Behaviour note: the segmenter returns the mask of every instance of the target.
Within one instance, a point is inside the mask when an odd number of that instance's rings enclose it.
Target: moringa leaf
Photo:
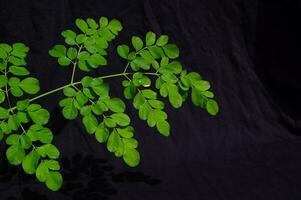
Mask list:
[[[67,51],[65,46],[63,45],[56,45],[50,50],[49,51],[49,55],[53,57],[59,58],[65,56],[66,56],[66,51]]]
[[[129,47],[126,45],[118,45],[117,50],[118,55],[123,58],[126,59],[128,58],[129,51]]]
[[[125,111],[125,105],[123,101],[121,99],[117,98],[114,98],[110,99],[107,103],[108,108],[112,111],[116,113],[120,113]]]
[[[146,46],[150,46],[153,45],[156,41],[156,37],[155,33],[151,32],[147,32],[146,36],[145,37]]]
[[[161,35],[158,39],[156,43],[156,45],[161,46],[163,46],[167,44],[168,43],[168,39],[169,39],[167,35]]]
[[[30,94],[35,94],[40,91],[39,81],[38,79],[31,77],[27,78],[26,78],[21,81],[19,85],[22,89],[23,90],[27,93]]]
[[[216,101],[212,99],[209,99],[206,104],[206,109],[210,115],[215,116],[219,111],[219,107]]]
[[[6,156],[10,164],[15,165],[20,165],[23,160],[25,156],[25,152],[24,150],[19,143],[17,144],[15,144],[9,147],[6,151]]]
[[[24,171],[28,174],[34,174],[36,171],[37,167],[40,157],[38,153],[34,150],[33,149],[30,153],[25,156],[22,162],[22,166]]]
[[[123,157],[124,162],[128,165],[128,166],[133,167],[137,166],[140,162],[140,156],[139,152],[135,149],[127,149],[124,154]]]
[[[179,51],[178,47],[174,44],[168,44],[164,46],[163,45],[163,49],[165,53],[169,58],[174,59],[178,57],[179,55]]]
[[[132,44],[136,51],[138,51],[142,49],[143,47],[143,42],[141,38],[137,36],[133,36],[132,39]]]
[[[62,186],[63,182],[63,178],[61,174],[58,172],[56,172],[50,171],[45,181],[46,185],[50,190],[55,191],[59,190]]]
[[[13,74],[13,75],[22,76],[28,75],[31,73],[24,67],[10,66],[9,68],[9,72]]]
[[[79,19],[76,19],[75,23],[76,25],[83,33],[87,33],[88,29],[88,26],[86,22],[85,21],[85,20],[78,18]]]

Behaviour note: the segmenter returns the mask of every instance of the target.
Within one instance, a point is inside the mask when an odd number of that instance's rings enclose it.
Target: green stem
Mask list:
[[[81,45],[79,48],[79,49],[77,53],[76,60],[74,63],[72,73],[70,84],[72,84],[74,82],[74,78],[77,64],[79,55],[83,46]]]
[[[62,90],[68,87],[78,85],[82,83],[79,81],[77,82],[70,83],[66,85],[65,85],[49,91],[35,97],[29,100],[31,102],[37,100],[41,98],[57,92]],[[126,76],[133,73],[118,73],[117,74],[113,74],[97,77],[98,78],[103,79],[114,78],[112,77]],[[152,75],[157,76],[160,74],[156,73],[142,73],[146,75]],[[15,107],[11,107],[9,110],[10,112],[15,110],[16,109],[16,105]]]

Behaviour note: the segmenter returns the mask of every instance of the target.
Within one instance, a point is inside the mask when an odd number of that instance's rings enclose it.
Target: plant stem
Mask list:
[[[35,97],[29,100],[31,102],[37,100],[41,98],[57,92],[63,90],[63,89],[68,87],[77,85],[81,83],[79,80],[78,82],[76,82],[70,83],[65,85],[49,91]],[[133,73],[116,73],[118,74],[112,74],[98,77],[96,78],[105,79],[116,77],[123,76],[125,76]],[[158,76],[158,74],[156,73],[142,73],[146,75],[151,75]],[[16,109],[16,105],[15,107],[11,107],[9,110],[10,112],[15,110]]]
[[[72,73],[70,84],[72,84],[74,82],[74,78],[77,64],[79,55],[83,46],[81,45],[79,48],[79,49],[77,53],[76,60],[74,63]]]

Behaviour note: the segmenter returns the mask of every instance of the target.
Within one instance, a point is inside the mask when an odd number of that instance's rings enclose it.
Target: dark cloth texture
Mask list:
[[[301,111],[299,94],[301,90],[300,65],[300,2],[291,0],[283,1],[229,0],[118,0],[41,0],[37,1],[23,0],[0,0],[0,42],[12,43],[22,41],[31,48],[28,58],[28,67],[34,76],[40,79],[42,93],[68,83],[71,76],[71,68],[60,67],[55,60],[48,55],[48,51],[54,44],[63,43],[63,38],[59,35],[64,29],[75,29],[75,18],[93,18],[97,20],[102,16],[119,19],[123,25],[123,30],[111,44],[108,51],[108,65],[90,73],[94,77],[123,71],[126,63],[116,55],[116,45],[124,43],[130,43],[132,35],[144,36],[147,31],[169,35],[171,43],[176,43],[180,49],[180,61],[187,70],[199,72],[205,79],[210,81],[220,107],[220,112],[217,117],[211,117],[203,110],[194,106],[189,99],[182,108],[175,110],[167,103],[166,109],[171,127],[171,137],[165,138],[137,117],[137,112],[132,106],[131,102],[127,101],[127,113],[131,116],[141,155],[141,164],[135,168],[129,168],[122,161],[107,151],[105,145],[99,143],[85,132],[80,119],[70,121],[63,119],[58,103],[63,96],[62,91],[37,101],[51,112],[50,127],[55,136],[54,142],[61,152],[60,159],[64,181],[62,189],[57,192],[50,191],[33,176],[25,175],[21,167],[14,167],[8,164],[5,157],[5,143],[1,141],[0,176],[0,199],[55,199],[59,199],[158,200],[168,199],[180,200],[301,200]],[[122,97],[121,77],[108,80],[111,87],[111,96]],[[86,74],[77,70],[76,81]]]

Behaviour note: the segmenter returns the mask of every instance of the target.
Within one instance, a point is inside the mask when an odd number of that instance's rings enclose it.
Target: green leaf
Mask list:
[[[130,120],[129,116],[124,113],[114,113],[116,114],[112,114],[111,117],[115,122],[116,123],[121,126],[126,126],[130,124]]]
[[[165,120],[159,120],[156,124],[156,126],[159,132],[160,133],[165,136],[169,136],[170,132],[170,127],[169,123]]]
[[[85,21],[85,20],[79,18],[77,19],[76,19],[75,23],[78,28],[84,33],[86,33],[88,29],[88,26],[86,22]]]
[[[146,101],[142,93],[140,91],[135,97],[133,101],[133,104],[136,109],[139,109],[141,105],[143,105],[145,102]]]
[[[162,80],[163,80],[167,82],[168,83],[176,83],[178,80],[177,76],[173,75],[175,74],[169,73],[165,73],[161,76]]]
[[[158,39],[156,43],[156,45],[161,46],[163,46],[167,44],[168,43],[168,39],[169,39],[167,35],[161,35]]]
[[[182,105],[183,101],[182,96],[177,92],[179,91],[175,91],[171,92],[169,90],[169,100],[171,104],[174,108],[180,108]]]
[[[36,175],[37,179],[41,182],[45,182],[47,178],[49,175],[49,171],[45,163],[45,161],[41,161],[36,170]]]
[[[73,101],[71,101],[68,105],[64,106],[63,111],[62,109],[63,116],[67,119],[72,120],[76,118],[78,114],[78,111],[74,105]]]
[[[8,81],[7,77],[4,75],[0,75],[0,88],[4,87],[7,83]]]
[[[80,93],[79,91],[76,95],[76,101],[73,103],[76,103],[77,102],[78,104],[79,105],[75,107],[79,107],[78,106],[81,107],[85,105],[88,101],[88,99],[84,94],[84,93],[80,91]]]
[[[104,121],[105,125],[109,128],[115,128],[116,127],[116,123],[112,118],[108,118],[108,117],[104,119]]]
[[[5,59],[7,58],[7,55],[6,51],[0,48],[0,58]]]
[[[70,47],[67,52],[67,57],[72,60],[74,60],[77,56],[77,49],[73,47]]]
[[[178,57],[179,55],[179,51],[178,47],[174,44],[168,44],[164,46],[163,45],[163,49],[165,53],[169,58],[174,59]]]
[[[196,72],[192,72],[188,73],[185,77],[187,79],[188,79],[191,84],[192,84],[200,80],[202,80],[202,79],[201,75]]]
[[[218,111],[219,113],[219,108],[218,104],[215,100],[211,99],[209,99],[206,104],[206,109],[210,115],[214,116],[217,115]]]
[[[138,51],[143,48],[143,42],[141,38],[137,36],[133,36],[131,40],[132,42],[132,44],[136,51]]]
[[[93,81],[93,78],[89,76],[86,76],[82,78],[81,83],[83,87],[89,87],[90,86],[92,81]]]
[[[134,132],[133,128],[130,126],[129,126],[125,128],[117,128],[117,130],[118,134],[124,138],[132,138],[134,134],[133,132]]]
[[[40,157],[38,153],[34,150],[33,149],[30,153],[25,156],[22,162],[22,166],[24,171],[28,174],[34,174],[36,171],[37,167]]]
[[[156,36],[155,33],[151,32],[147,32],[145,39],[146,43],[146,46],[150,46],[154,44],[156,40]]]
[[[134,84],[131,83],[131,84],[124,89],[124,92],[123,92],[126,99],[133,99],[135,97],[136,91],[136,86],[135,88]]]
[[[26,57],[27,53],[26,52],[14,49],[11,53],[11,55],[12,55],[19,58],[24,59]]]
[[[67,88],[64,88],[63,92],[65,96],[70,97],[74,97],[77,93],[77,92],[74,88],[70,87],[65,87]]]
[[[42,108],[41,105],[37,104],[32,104],[28,106],[27,110],[33,112],[31,111],[36,111]]]
[[[122,30],[122,26],[120,22],[118,20],[114,19],[110,21],[107,27],[111,30],[110,31],[116,35],[118,34],[118,32]]]
[[[7,52],[9,53],[12,49],[10,45],[3,43],[0,44],[0,49],[2,49]]]
[[[153,57],[153,58],[157,59],[161,58],[165,56],[164,52],[162,48],[157,46],[152,46],[148,48],[149,51]]]
[[[29,149],[31,147],[32,143],[31,139],[26,135],[23,134],[20,138],[20,142],[23,149]]]
[[[15,115],[17,115],[17,120],[21,123],[28,123],[29,122],[29,118],[27,114],[23,112],[19,112]]]
[[[145,120],[147,120],[149,114],[152,109],[151,109],[150,105],[146,102],[139,107],[139,112],[138,114],[140,119]]]
[[[210,91],[205,91],[201,92],[201,94],[209,98],[213,98],[214,97],[214,93]]]
[[[58,57],[58,61],[59,65],[63,66],[67,66],[71,64],[71,61],[68,57],[64,56],[59,58]]]
[[[70,30],[66,30],[61,33],[61,34],[64,38],[69,39],[73,39],[73,41],[76,37],[76,33],[74,31]]]
[[[25,44],[21,43],[16,43],[14,44],[13,45],[13,50],[17,50],[23,52],[28,52],[29,50],[29,46],[28,48]]]
[[[157,93],[150,89],[144,89],[146,90],[142,90],[142,93],[145,98],[150,99],[156,99],[157,97]]]
[[[9,68],[9,72],[15,75],[19,76],[23,76],[28,75],[30,74],[28,70],[25,68],[24,67],[10,66]]]
[[[107,141],[109,136],[109,132],[107,128],[105,127],[103,123],[99,125],[96,130],[95,135],[97,141],[101,143],[103,143]]]
[[[50,51],[49,49],[49,54],[50,56],[59,58],[65,56],[66,56],[66,47],[63,45],[55,45]]]
[[[44,145],[36,148],[37,153],[41,156],[44,157],[46,157],[47,156],[52,159],[57,159],[59,157],[60,153],[57,148],[57,147],[52,144],[46,144]]]
[[[26,63],[24,59],[23,58],[19,58],[12,56],[10,56],[8,60],[8,61],[14,65],[18,66],[22,66],[26,65]]]
[[[37,141],[38,140],[43,143],[45,144],[49,144],[51,143],[53,139],[53,135],[50,129],[42,127],[41,125],[35,124],[29,128],[29,129],[26,135],[33,141]]]
[[[106,59],[102,56],[99,54],[94,54],[90,56],[87,60],[87,61],[91,67],[96,68],[101,65],[102,66],[106,65],[107,63]]]
[[[61,174],[58,172],[56,172],[50,171],[46,179],[46,185],[50,190],[55,191],[59,190],[62,186],[63,182],[63,178]]]
[[[16,134],[13,134],[9,135],[6,139],[6,144],[10,145],[14,145],[19,144],[20,135]]]
[[[171,62],[165,66],[161,67],[159,70],[160,73],[164,73],[169,72],[176,74],[180,74],[182,71],[182,67],[181,63],[180,63],[177,61],[173,61]]]
[[[99,23],[101,27],[106,27],[108,24],[108,19],[105,17],[100,17],[99,22]]]
[[[0,107],[0,119],[7,119],[9,116],[9,111],[6,109],[2,107]]]
[[[195,81],[192,85],[199,91],[205,91],[209,89],[210,89],[210,83],[208,81],[202,80],[198,80],[200,81]]]
[[[145,59],[141,57],[139,57],[135,58],[131,63],[131,66],[134,71],[136,71],[140,68],[144,69],[145,70],[149,70],[150,68],[150,63],[145,60]]]
[[[118,45],[117,50],[118,55],[123,58],[126,59],[128,58],[129,51],[129,47],[126,45]]]
[[[12,86],[10,89],[10,93],[14,96],[17,97],[21,97],[23,95],[23,91],[19,88],[21,87],[16,86]]]
[[[117,132],[114,130],[110,135],[108,139],[107,146],[107,148],[109,152],[114,152],[118,150],[116,149],[118,149],[121,142],[121,139]]]
[[[2,122],[1,124],[0,122],[0,130],[1,130],[6,134],[12,133],[11,132],[12,130],[11,129],[6,122]]]
[[[23,79],[20,83],[19,85],[22,89],[23,90],[27,93],[30,94],[37,94],[35,93],[39,92],[40,88],[39,84],[39,80],[35,78],[29,77],[30,78]]]
[[[90,56],[90,55],[87,51],[83,51],[79,53],[78,59],[82,61],[85,60],[87,60]]]
[[[90,18],[88,18],[87,21],[88,25],[93,29],[97,29],[98,27],[98,25],[94,19]]]
[[[45,160],[45,162],[44,160],[45,164],[47,167],[48,168],[52,170],[60,170],[60,165],[58,161],[54,160]]]
[[[164,103],[162,101],[156,100],[148,100],[148,102],[152,107],[156,109],[160,109],[160,110],[164,108]]]
[[[0,91],[0,105],[3,101],[4,103],[4,101],[6,97],[5,92],[1,90]]]
[[[140,53],[141,57],[144,58],[145,61],[149,64],[153,63],[154,59],[150,53],[150,52],[146,50],[142,50]]]
[[[8,119],[8,124],[12,130],[17,131],[19,127],[19,123],[17,121],[17,117],[16,119],[15,115],[10,115]]]
[[[89,134],[93,134],[96,130],[98,125],[98,122],[96,118],[93,114],[89,114],[89,115],[84,116],[82,122],[83,120],[84,127],[85,125],[86,130]]]
[[[147,122],[150,127],[153,127],[154,126],[159,122],[163,120],[166,120],[167,119],[167,115],[164,111],[160,110],[151,110],[148,117]]]
[[[80,34],[76,36],[76,41],[79,45],[80,44],[84,43],[87,39],[87,38],[84,34]]]
[[[112,111],[118,113],[124,112],[125,110],[125,105],[123,101],[121,99],[117,98],[114,98],[110,99],[107,103],[108,108]]]
[[[104,28],[99,31],[100,36],[107,40],[108,41],[112,41],[110,40],[114,39],[115,35],[107,28]]]
[[[135,149],[127,149],[124,154],[123,157],[124,162],[128,165],[128,166],[133,167],[137,166],[140,162],[140,156],[139,152]]]
[[[22,148],[20,144],[15,144],[11,146],[7,149],[6,154],[6,156],[10,164],[15,165],[20,165],[23,160],[25,156],[25,152],[23,148]]]
[[[171,104],[174,108],[178,108],[182,106],[183,101],[182,97],[179,93],[178,91],[178,87],[176,85],[172,84],[167,84],[167,87],[169,100]]]
[[[40,110],[33,111],[29,111],[28,113],[30,117],[33,121],[34,122],[37,124],[43,125],[48,123],[49,118],[50,116],[49,112],[45,109],[38,109]]]
[[[122,139],[124,143],[125,149],[133,149],[138,147],[138,141],[136,139],[132,138],[124,138]]]
[[[103,83],[101,79],[93,79],[93,81],[91,83],[91,87],[96,94],[100,96],[108,96],[109,94],[109,88],[108,84]]]

